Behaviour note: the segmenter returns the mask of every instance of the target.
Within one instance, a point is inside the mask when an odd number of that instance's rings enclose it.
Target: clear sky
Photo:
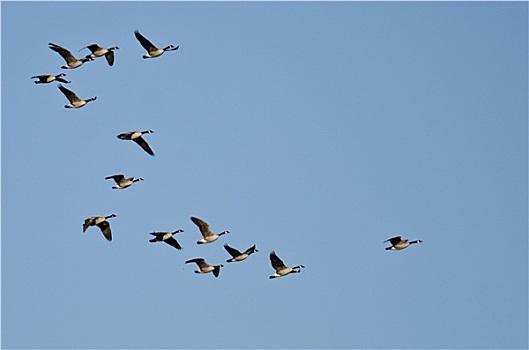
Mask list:
[[[2,348],[479,348],[528,348],[528,241],[527,209],[528,3],[462,2],[272,2],[2,2]],[[85,45],[118,46],[113,68],[101,57],[74,70],[62,70],[63,59],[47,47],[51,41],[81,56],[88,54]],[[35,85],[30,76],[62,73],[72,82],[66,86],[83,98],[97,96],[97,100],[77,110],[63,108],[67,101],[55,84]],[[157,46],[180,45],[179,50],[148,61],[133,33],[137,29]],[[231,231],[213,244],[197,245],[199,230],[188,218],[193,215],[208,221],[214,231]],[[301,273],[273,280],[269,254],[274,249],[287,265],[305,264]],[[82,233],[84,218],[112,214],[113,242],[107,242],[95,226]],[[124,131],[153,129],[145,138],[156,154],[153,158],[132,142],[115,138]],[[177,238],[183,248],[180,252],[163,243],[149,244],[149,232],[184,230]],[[183,263],[199,256],[214,264],[225,263],[218,278],[193,273],[197,266]],[[224,243],[243,250],[256,243],[259,252],[241,263],[228,263]],[[113,190],[106,177],[117,173],[146,179],[125,190]],[[399,252],[385,251],[385,240],[396,235],[424,241]]]

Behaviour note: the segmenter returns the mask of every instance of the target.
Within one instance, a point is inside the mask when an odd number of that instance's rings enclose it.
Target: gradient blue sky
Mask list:
[[[528,6],[526,2],[333,2],[220,2],[2,2],[2,348],[27,348],[528,348],[528,239],[527,209]],[[113,68],[101,58],[66,73],[70,88],[82,97],[98,96],[96,101],[80,109],[70,111],[56,84],[34,85],[30,76],[61,73],[62,58],[46,46],[51,41],[77,53],[85,45],[119,46]],[[228,260],[224,242],[242,250],[256,243],[259,252],[242,263],[224,265],[219,278],[192,273],[196,267],[183,262],[199,256],[214,264]],[[153,60],[142,60],[143,50],[133,35],[135,28],[159,46],[180,45],[180,49]],[[214,230],[232,232],[211,245],[198,246],[199,232],[188,218],[193,215],[207,220]],[[288,264],[305,264],[303,273],[273,280],[268,254],[273,250]],[[96,227],[81,233],[85,217],[112,214],[113,242],[107,242]],[[157,155],[151,158],[133,143],[115,138],[121,131],[153,129],[146,138]],[[150,231],[184,229],[178,237],[182,250],[148,242]],[[121,173],[146,179],[123,191],[112,190],[105,176]],[[401,252],[384,251],[384,240],[396,235],[424,241]]]

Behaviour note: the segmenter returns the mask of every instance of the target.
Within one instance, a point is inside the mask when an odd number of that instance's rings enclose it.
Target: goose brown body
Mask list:
[[[64,106],[66,108],[80,108],[84,106],[88,103],[97,99],[97,97],[90,98],[85,100],[81,99],[72,91],[59,84],[58,88],[66,97],[69,101],[70,103]]]
[[[79,67],[85,63],[86,62],[91,61],[94,59],[90,57],[79,58],[81,59],[76,58],[70,51],[58,45],[51,43],[49,43],[49,48],[54,51],[58,53],[66,62],[66,64],[62,66],[61,67],[61,68],[66,69],[74,69]]]
[[[197,240],[197,244],[202,244],[211,243],[215,241],[221,236],[225,234],[229,234],[230,232],[226,230],[218,234],[216,234],[212,232],[208,223],[196,217],[191,217],[192,222],[196,224],[198,227],[203,237],[204,238],[198,241]]]
[[[246,259],[252,254],[256,252],[258,252],[255,245],[254,245],[246,250],[246,251],[241,253],[240,251],[236,249],[231,247],[227,244],[224,244],[224,247],[226,250],[232,257],[231,259],[227,260],[227,262],[237,262],[242,261]]]
[[[396,236],[384,241],[384,243],[389,241],[391,244],[391,246],[384,249],[389,250],[401,250],[406,248],[413,244],[422,243],[422,241],[420,240],[408,241],[410,240],[403,240],[400,236]]]
[[[39,75],[31,77],[31,79],[39,79],[33,83],[37,84],[45,84],[50,83],[54,81],[56,81],[64,83],[70,83],[70,81],[68,81],[63,78],[61,78],[67,74],[61,73],[57,75]]]
[[[181,229],[179,229],[173,232],[151,232],[150,234],[155,236],[156,237],[148,241],[152,243],[159,242],[164,242],[173,247],[179,250],[183,249],[182,248],[181,246],[176,240],[173,236],[178,233],[185,232]]]
[[[305,267],[306,266],[301,265],[290,267],[286,266],[283,261],[279,258],[275,252],[276,251],[272,251],[270,254],[270,259],[272,267],[274,268],[276,272],[272,275],[268,277],[271,279],[285,276],[292,273],[300,273],[301,269]]]
[[[149,58],[153,58],[161,56],[164,52],[169,51],[174,51],[176,50],[180,47],[178,46],[169,45],[163,48],[159,48],[154,45],[137,30],[134,33],[136,38],[147,52],[148,53],[142,56],[145,59]]]
[[[89,226],[95,226],[99,227],[104,236],[108,241],[112,241],[112,234],[109,222],[106,220],[108,219],[116,217],[115,213],[110,215],[105,217],[99,216],[95,216],[85,219],[83,226],[83,233],[87,230]]]
[[[149,155],[154,156],[154,153],[149,145],[141,135],[153,133],[153,131],[151,130],[147,130],[145,131],[129,131],[120,134],[116,137],[122,140],[131,140],[133,141],[140,146],[143,150],[149,154]]]
[[[88,48],[91,52],[91,54],[85,57],[95,58],[93,57],[100,57],[104,56],[109,66],[113,66],[114,62],[114,50],[118,50],[120,48],[116,46],[115,47],[105,48],[101,47],[97,44],[92,44],[82,48]]]
[[[119,175],[114,175],[105,177],[105,179],[112,179],[115,181],[116,185],[111,188],[116,189],[124,189],[130,187],[133,183],[143,181],[144,179],[140,177],[141,178],[134,179],[134,177],[125,178],[125,176],[121,174],[117,174]]]
[[[207,273],[212,272],[215,277],[218,277],[220,273],[220,268],[224,267],[221,263],[221,265],[211,265],[207,264],[205,260],[202,258],[194,258],[196,259],[191,259],[186,261],[185,264],[192,263],[196,263],[199,269],[200,270],[193,271],[196,273],[203,274]]]

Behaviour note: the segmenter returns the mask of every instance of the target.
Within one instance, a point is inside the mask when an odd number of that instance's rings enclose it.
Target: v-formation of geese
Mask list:
[[[105,57],[109,66],[113,66],[115,60],[114,53],[119,47],[102,48],[97,44],[87,45],[79,50],[88,49],[91,53],[84,57],[77,58],[68,50],[56,44],[49,42],[49,48],[59,54],[66,61],[61,69],[77,69],[85,63],[90,62],[99,57]],[[160,49],[136,30],[134,34],[141,46],[148,52],[141,57],[145,59],[160,57],[165,52],[178,50],[180,46],[168,45]],[[108,219],[115,218],[115,213],[107,216],[93,216],[86,219],[83,224],[83,233],[91,226],[97,226],[108,241],[112,241],[112,233]],[[273,250],[269,256],[271,265],[276,272],[268,277],[272,279],[285,276],[294,273],[300,273],[305,266],[299,265],[288,268]],[[203,237],[196,244],[206,244],[215,242],[223,235],[231,233],[226,230],[219,233],[213,233],[208,223],[192,215],[191,220],[198,228]],[[144,131],[130,131],[121,133],[116,137],[122,140],[132,140],[150,155],[154,157],[154,153],[142,135],[153,133],[152,129]],[[74,92],[59,84],[58,88],[70,102],[64,108],[80,108],[97,99],[96,96],[85,99],[79,98]],[[150,232],[154,237],[149,242],[163,242],[178,250],[183,248],[174,237],[177,233],[185,232],[181,229],[171,232]],[[231,258],[225,261],[229,263],[245,261],[251,254],[258,252],[255,244],[251,247],[242,252],[224,243],[224,247]],[[185,261],[185,264],[196,263],[199,269],[194,272],[202,274],[212,272],[215,277],[219,276],[222,265],[209,265],[204,258],[194,258]],[[125,177],[122,173],[105,177],[105,179],[112,179],[116,183],[112,189],[125,189],[137,182],[143,181],[143,178]],[[55,75],[47,74],[37,75],[30,78],[37,79],[34,84],[48,84],[55,81],[65,84],[70,84],[68,80],[64,79],[65,73]],[[401,239],[400,235],[384,241],[392,244],[385,250],[402,250],[413,244],[421,243],[421,240],[410,241]]]

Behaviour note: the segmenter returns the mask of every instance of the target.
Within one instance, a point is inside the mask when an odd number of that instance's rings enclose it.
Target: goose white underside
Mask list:
[[[74,69],[79,67],[85,62],[79,61],[76,62],[71,64],[70,63],[66,65],[61,66],[62,69]]]
[[[273,275],[269,276],[270,279],[275,278],[283,277],[292,273],[300,273],[302,268],[304,268],[305,267],[301,265],[293,268],[287,267],[275,272]]]
[[[75,102],[65,105],[66,108],[80,108],[86,105],[87,104],[86,101],[77,101],[79,102]]]
[[[215,241],[219,238],[219,236],[215,237],[211,236],[207,236],[209,237],[202,239],[198,241],[197,240],[197,244],[204,244],[211,243]]]
[[[195,273],[204,274],[212,272],[215,268],[212,266],[208,266],[210,267],[205,268],[202,270],[196,270],[194,271]]]
[[[143,58],[155,58],[161,56],[164,52],[164,50],[160,49],[156,51],[152,51],[144,55],[143,54]]]
[[[222,234],[214,234],[205,237],[197,242],[199,244],[203,244],[210,243],[214,242],[219,239]]]
[[[291,270],[288,272],[283,272],[279,273],[277,272],[270,276],[270,278],[276,278],[283,277],[290,274],[291,273],[298,273],[301,271],[297,270]]]

